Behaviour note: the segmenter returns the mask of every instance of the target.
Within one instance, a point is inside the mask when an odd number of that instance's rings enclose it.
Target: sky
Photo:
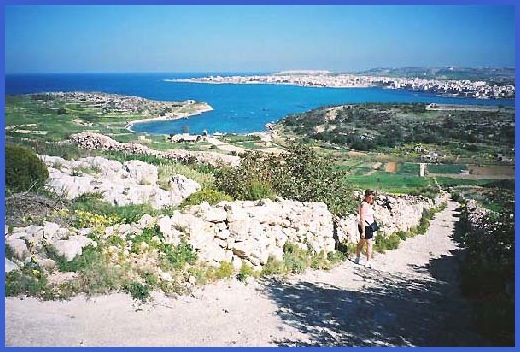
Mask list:
[[[335,72],[355,72],[377,67],[429,66],[484,67],[515,67],[515,8],[510,5],[453,6],[423,5],[370,5],[366,6],[346,5],[333,6],[307,5],[210,6],[166,5],[149,6],[141,5],[58,6],[6,5],[5,10],[5,73],[104,72],[274,72],[288,70],[327,70]]]

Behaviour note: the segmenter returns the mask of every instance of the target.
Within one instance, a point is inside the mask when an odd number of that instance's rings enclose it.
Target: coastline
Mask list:
[[[244,84],[291,85],[295,86],[329,88],[365,88],[378,87],[392,89],[399,89],[428,92],[441,96],[446,94],[455,96],[485,99],[507,99],[515,97],[515,84],[498,85],[490,82],[449,79],[440,79],[414,78],[366,75],[321,73],[319,74],[279,74],[244,76],[240,75],[226,76],[219,75],[194,78],[184,78],[164,79],[165,82],[201,83],[210,84]]]
[[[315,88],[373,88],[379,86],[372,84],[360,84],[338,85],[324,85],[302,84],[297,83],[293,82],[268,82],[256,81],[244,82],[222,81],[206,81],[195,78],[193,79],[164,79],[165,82],[178,83],[190,83],[203,84],[224,85],[228,84],[233,85],[280,85],[293,86]]]
[[[166,121],[183,119],[188,118],[192,116],[199,115],[206,112],[212,111],[215,109],[206,103],[204,103],[205,105],[203,108],[197,109],[197,111],[193,113],[186,113],[173,117],[167,116],[163,116],[146,119],[133,120],[128,122],[125,126],[127,130],[133,133],[137,133],[132,129],[135,124],[145,123],[147,122],[158,121]]]

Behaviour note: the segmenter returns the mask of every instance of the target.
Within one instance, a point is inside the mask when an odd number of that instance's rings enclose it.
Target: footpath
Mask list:
[[[87,299],[81,296],[63,302],[53,301],[43,302],[33,298],[5,298],[5,346],[236,346],[486,346],[487,342],[472,330],[470,308],[458,292],[457,273],[462,253],[451,238],[458,214],[456,202],[449,202],[446,209],[437,214],[426,234],[417,236],[401,243],[398,249],[374,256],[372,269],[348,261],[329,271],[312,270],[286,279],[266,279],[246,285],[235,280],[227,280],[202,287],[186,297],[170,298],[155,292],[151,303],[139,304],[131,299],[129,295],[119,293]]]

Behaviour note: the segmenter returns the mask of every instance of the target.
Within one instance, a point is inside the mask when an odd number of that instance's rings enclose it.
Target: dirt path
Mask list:
[[[271,279],[247,285],[231,280],[204,287],[188,297],[172,299],[156,294],[152,303],[137,306],[127,295],[119,294],[98,297],[88,300],[78,297],[66,302],[41,302],[35,299],[5,299],[6,346],[481,346],[487,344],[471,330],[468,307],[459,295],[456,282],[459,251],[450,238],[456,218],[456,203],[450,202],[445,210],[437,215],[427,233],[403,242],[399,249],[375,256],[373,269],[367,269],[349,261],[330,271],[309,271],[286,280]]]

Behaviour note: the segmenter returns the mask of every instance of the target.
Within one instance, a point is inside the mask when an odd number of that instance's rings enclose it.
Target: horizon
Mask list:
[[[513,5],[310,5],[303,6],[261,5],[236,6],[192,5],[6,5],[5,10],[5,74],[68,73],[273,73],[284,71],[325,70],[335,73],[356,73],[377,68],[398,68],[413,67],[436,68],[448,67],[473,68],[515,68],[515,9]]]
[[[515,66],[449,66],[415,66],[373,67],[359,71],[335,71],[316,69],[311,70],[303,69],[285,69],[278,71],[193,71],[189,72],[177,71],[128,71],[124,72],[110,71],[68,72],[5,72],[5,75],[9,75],[54,74],[192,74],[247,74],[261,74],[265,75],[289,72],[298,73],[308,71],[316,71],[337,74],[360,74],[370,70],[381,69],[440,69],[444,68],[465,69],[510,69],[515,70]]]

